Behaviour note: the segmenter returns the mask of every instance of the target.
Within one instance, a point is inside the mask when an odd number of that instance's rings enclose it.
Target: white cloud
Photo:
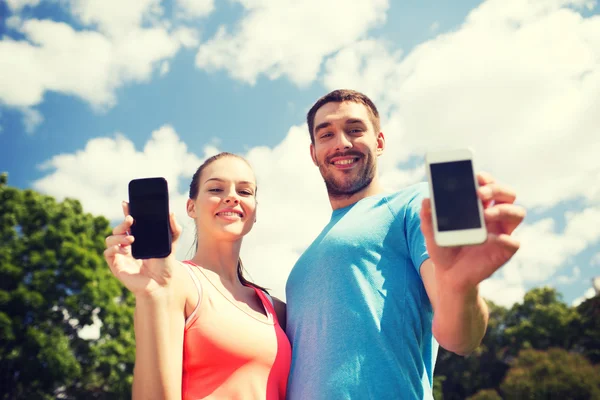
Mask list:
[[[159,72],[160,76],[164,76],[169,73],[170,68],[169,63],[166,61],[164,61],[161,65],[160,70]]]
[[[126,35],[129,31],[139,29],[144,22],[156,23],[163,14],[163,10],[161,6],[161,0],[140,0],[124,2],[117,0],[69,0],[72,14],[80,20],[84,25],[97,27],[99,31],[110,37],[116,38],[123,35]]]
[[[580,268],[578,267],[574,267],[572,271],[571,275],[563,275],[556,277],[556,282],[562,284],[570,284],[576,282],[579,278],[581,274]]]
[[[596,292],[594,288],[591,288],[587,289],[583,296],[577,298],[572,302],[572,306],[575,307],[579,306],[582,303],[586,300],[591,298],[595,296]]]
[[[174,208],[175,211],[186,209],[180,203],[178,178],[192,176],[199,164],[199,158],[188,152],[186,144],[182,143],[171,126],[164,126],[152,133],[152,136],[141,151],[136,150],[132,142],[121,134],[116,134],[114,138],[107,137],[90,140],[84,149],[72,154],[63,154],[55,156],[41,167],[52,172],[32,185],[35,189],[53,196],[60,200],[66,197],[73,197],[79,199],[88,211],[103,215],[112,220],[122,219],[120,201],[128,199],[127,186],[129,181],[135,178],[155,176],[164,176],[169,183],[169,188],[173,202],[179,202]]]
[[[388,0],[354,0],[351,7],[341,0],[309,0],[301,2],[289,0],[237,0],[245,8],[246,13],[242,20],[237,22],[235,31],[231,32],[227,27],[221,26],[213,38],[202,44],[196,58],[196,66],[208,70],[225,69],[235,78],[254,85],[259,75],[265,75],[270,79],[275,79],[285,75],[298,85],[305,85],[313,81],[317,75],[324,57],[364,36],[368,30],[384,22],[388,5]]]
[[[528,2],[489,0],[480,6],[457,31],[437,36],[404,56],[389,43],[362,39],[373,23],[384,21],[387,1],[344,8],[346,26],[356,26],[351,34],[329,27],[327,19],[306,12],[298,3],[290,13],[287,3],[245,1],[247,13],[238,30],[231,34],[224,30],[201,47],[196,60],[202,68],[226,68],[234,77],[253,83],[261,73],[271,78],[286,75],[298,84],[314,80],[324,56],[342,49],[325,63],[324,83],[327,88],[350,87],[364,91],[376,101],[382,112],[387,146],[385,155],[380,159],[383,184],[392,190],[423,177],[422,165],[399,170],[397,164],[421,156],[425,148],[468,145],[475,148],[481,166],[517,188],[520,202],[539,209],[582,196],[588,200],[583,208],[568,216],[565,232],[557,232],[555,220],[546,218],[518,229],[523,248],[502,270],[481,286],[483,295],[504,306],[521,300],[527,286],[551,278],[568,260],[598,242],[600,235],[600,188],[590,183],[600,172],[597,160],[600,143],[591,139],[600,124],[599,114],[588,111],[600,108],[597,94],[600,89],[600,18],[582,18],[573,8],[560,8],[567,2],[532,0]],[[258,221],[242,247],[242,256],[252,277],[260,284],[273,288],[275,296],[283,296],[284,281],[297,257],[327,222],[330,210],[322,180],[309,158],[306,127],[292,127],[283,141],[274,148],[260,147],[249,150],[247,156],[259,179]],[[122,136],[93,139],[81,152],[54,157],[47,165],[55,170],[34,185],[37,189],[61,198],[68,194],[80,198],[87,210],[120,219],[119,201],[126,198],[127,181],[138,174],[160,174],[172,181],[172,207],[185,229],[178,253],[183,258],[193,241],[193,225],[183,212],[187,189],[176,187],[177,178],[191,177],[202,158],[189,153],[172,128],[162,127],[141,151],[136,150],[131,142]],[[19,96],[42,97],[49,79],[26,86]],[[96,40],[110,53],[114,43],[98,32],[87,32],[88,40]],[[102,96],[87,96],[101,104],[108,103],[115,84],[102,86]],[[205,148],[203,158],[218,151],[218,141]],[[136,76],[144,69],[131,66],[126,76]],[[23,52],[34,61],[35,49]],[[333,2],[321,1],[320,5],[333,8]],[[154,58],[160,66],[167,56]],[[4,90],[0,79],[0,99]],[[30,107],[31,101],[18,104]],[[186,43],[193,45],[195,35]],[[582,6],[585,2],[567,3]],[[100,82],[113,82],[104,77]]]
[[[186,27],[179,27],[174,31],[173,35],[183,46],[187,48],[191,48],[196,47],[199,43],[198,32],[192,28]]]
[[[6,3],[11,11],[15,13],[16,13],[22,10],[23,8],[28,7],[33,7],[37,6],[40,2],[40,0],[6,0]]]
[[[44,118],[41,113],[37,110],[30,108],[22,108],[23,116],[23,123],[25,127],[25,131],[29,134],[32,134],[35,130],[44,120]]]
[[[588,183],[600,174],[597,156],[600,152],[600,141],[594,140],[600,124],[600,114],[589,111],[600,108],[600,101],[597,95],[600,89],[600,16],[584,18],[573,8],[559,8],[561,4],[582,5],[588,2],[499,0],[489,0],[473,11],[458,31],[440,35],[418,46],[403,59],[386,44],[369,41],[349,46],[327,61],[323,83],[330,89],[343,86],[358,87],[374,97],[385,112],[384,125],[389,137],[396,136],[403,146],[387,156],[399,162],[413,155],[422,155],[426,149],[448,147],[469,146],[475,149],[479,165],[515,187],[523,204],[532,207],[548,207],[558,202],[583,197],[591,202],[600,201],[600,188]]]
[[[69,4],[73,13],[84,25],[98,30],[77,30],[65,23],[48,20],[30,19],[23,21],[18,16],[12,17],[10,26],[24,35],[24,40],[15,40],[4,36],[0,42],[0,92],[0,101],[6,105],[27,110],[43,101],[44,93],[52,91],[79,97],[98,109],[112,107],[116,103],[115,90],[127,83],[148,81],[152,76],[152,71],[174,56],[182,46],[188,47],[197,45],[197,38],[194,29],[182,27],[172,30],[158,19],[162,14],[159,0],[149,0],[129,2],[125,5],[118,2],[72,0]]]
[[[287,277],[297,258],[317,235],[329,219],[331,211],[323,182],[317,168],[312,163],[309,153],[310,140],[305,126],[297,126],[290,129],[285,139],[274,148],[258,147],[247,152],[247,158],[256,172],[258,183],[258,196],[257,223],[242,245],[242,254],[247,268],[257,283],[272,289],[275,296],[285,298],[284,288]]]
[[[205,17],[212,13],[215,9],[214,0],[176,0],[176,4],[178,9],[178,15],[180,18],[189,19],[194,18]]]
[[[180,43],[169,35],[163,28],[153,28],[132,30],[115,42],[96,31],[76,31],[68,24],[47,20],[28,20],[23,23],[21,30],[30,42],[7,39],[0,41],[0,58],[8,61],[0,65],[0,99],[10,106],[27,107],[37,105],[42,101],[44,93],[49,90],[78,96],[97,107],[115,105],[114,90],[128,81],[144,81],[149,79],[153,68],[159,61],[173,57],[180,47]]]
[[[566,232],[556,232],[554,221],[550,218],[520,228],[522,247],[513,260],[482,286],[482,292],[494,301],[508,305],[520,300],[527,286],[548,279],[571,257],[598,243],[600,216],[600,187],[590,184],[600,173],[598,158],[600,143],[596,138],[600,123],[600,114],[589,111],[600,109],[600,16],[584,18],[576,9],[593,6],[596,2],[557,0],[488,0],[472,11],[462,26],[454,32],[442,34],[418,46],[405,57],[389,43],[367,39],[349,45],[327,60],[322,80],[327,89],[347,87],[363,91],[375,100],[383,116],[383,129],[386,134],[386,154],[380,159],[383,176],[404,184],[420,177],[421,160],[426,150],[470,146],[476,151],[478,165],[517,189],[519,203],[542,212],[559,203],[584,198],[585,210],[573,210]],[[414,160],[417,164],[412,171],[397,169],[398,163]]]
[[[257,223],[242,245],[242,258],[251,278],[260,284],[271,288],[275,296],[284,298],[285,281],[297,257],[317,234],[329,218],[330,208],[322,180],[309,155],[309,140],[305,127],[292,127],[284,140],[275,148],[259,147],[251,149],[246,156],[254,169],[258,180],[258,202]],[[148,176],[165,176],[169,182],[171,206],[184,230],[176,252],[180,260],[193,255],[194,222],[184,213],[188,187],[178,187],[179,179],[190,179],[202,160],[220,151],[217,147],[207,145],[201,158],[191,153],[170,126],[164,126],[153,133],[143,150],[136,150],[132,142],[120,134],[113,137],[91,139],[84,149],[73,154],[63,154],[52,158],[42,167],[51,171],[47,176],[34,183],[34,188],[57,198],[74,197],[79,199],[87,212],[103,215],[116,222],[122,218],[120,202],[127,199],[127,184],[132,178]]]

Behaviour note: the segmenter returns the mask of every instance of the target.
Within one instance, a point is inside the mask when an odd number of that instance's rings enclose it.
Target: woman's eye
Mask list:
[[[216,192],[221,192],[222,190],[218,188],[212,188],[214,189],[209,189],[209,192],[213,192],[218,193]]]
[[[248,190],[244,190],[244,191],[239,192],[244,195],[251,196],[253,193],[252,192]]]

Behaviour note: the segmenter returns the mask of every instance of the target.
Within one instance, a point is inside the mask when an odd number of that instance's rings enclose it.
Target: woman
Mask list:
[[[206,160],[197,170],[190,185],[187,214],[194,219],[197,230],[197,244],[194,258],[182,263],[175,260],[173,251],[166,259],[135,260],[131,255],[131,243],[136,239],[127,233],[133,223],[127,204],[123,203],[125,219],[107,239],[106,259],[113,273],[136,297],[134,320],[136,348],[133,388],[133,399],[201,399],[208,398],[231,399],[284,399],[291,358],[290,344],[283,330],[285,322],[285,303],[269,297],[265,290],[247,281],[243,276],[239,255],[243,237],[251,230],[256,218],[256,181],[252,169],[242,157],[228,153],[221,153]],[[174,250],[181,230],[171,213]]]

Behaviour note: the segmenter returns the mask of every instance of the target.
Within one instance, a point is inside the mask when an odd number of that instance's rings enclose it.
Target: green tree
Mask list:
[[[600,369],[593,366],[582,354],[570,353],[563,349],[553,348],[547,351],[542,351],[531,349],[522,350],[514,361],[501,387],[503,398],[508,399],[553,399],[560,400],[564,399],[579,400],[600,399]]]
[[[553,288],[543,287],[533,289],[526,293],[523,303],[514,305],[507,314],[505,336],[508,340],[507,344],[513,357],[522,349],[529,348],[545,350],[551,347],[558,347],[570,349],[577,338],[579,334],[572,329],[573,324],[579,317],[577,310],[565,304],[561,299],[561,295]]]
[[[444,399],[443,394],[443,390],[442,386],[444,381],[446,378],[443,376],[434,376],[433,388],[432,392],[434,400],[442,400]]]
[[[450,352],[440,349],[436,366],[436,376],[443,376],[443,396],[445,400],[461,400],[473,395],[483,388],[497,388],[509,367],[505,360],[506,349],[503,347],[506,340],[504,336],[505,322],[507,311],[504,307],[498,306],[488,300],[490,316],[486,333],[481,345],[474,353],[466,357],[462,357]]]
[[[492,389],[483,389],[478,392],[474,395],[470,397],[467,398],[467,400],[502,400],[501,396],[498,394],[496,390]]]
[[[109,222],[104,217],[96,217],[84,212],[80,203],[72,198],[61,202],[31,190],[22,190],[7,186],[7,177],[4,173],[0,179],[0,395],[2,399],[22,399],[85,398],[110,399],[129,398],[135,347],[133,333],[133,297],[111,274],[102,257],[105,237],[110,234]],[[102,322],[98,339],[83,339],[79,334],[82,327],[93,324],[95,313]]]
[[[572,327],[573,335],[575,339],[574,349],[587,357],[594,364],[600,363],[600,294],[586,300],[577,307],[579,318],[573,321]]]

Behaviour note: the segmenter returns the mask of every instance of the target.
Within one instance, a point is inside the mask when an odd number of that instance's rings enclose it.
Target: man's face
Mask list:
[[[330,102],[319,108],[315,115],[314,124],[314,144],[311,144],[311,154],[313,161],[319,168],[320,172],[324,179],[329,195],[335,197],[350,196],[366,188],[376,175],[376,157],[382,154],[385,143],[383,133],[374,131],[369,111],[364,104],[353,102],[344,102],[340,103]]]

